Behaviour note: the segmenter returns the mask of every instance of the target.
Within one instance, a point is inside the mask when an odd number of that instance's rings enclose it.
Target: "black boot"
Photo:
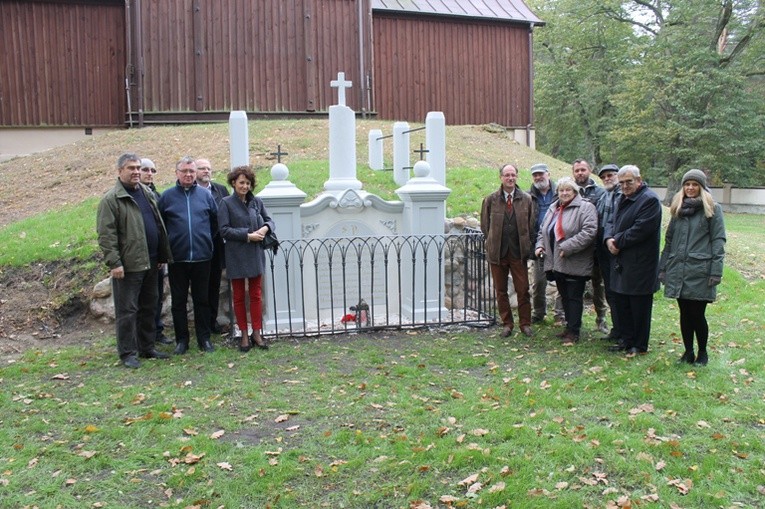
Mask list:
[[[694,363],[695,365],[700,366],[706,366],[708,363],[708,355],[705,349],[701,351],[699,351],[699,353]]]
[[[684,363],[693,364],[695,360],[694,350],[686,350],[684,353],[677,362],[680,364]]]

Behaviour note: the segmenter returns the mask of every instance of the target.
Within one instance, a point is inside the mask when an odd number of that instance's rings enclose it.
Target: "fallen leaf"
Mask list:
[[[77,480],[73,478],[70,478],[65,481],[65,485],[67,486],[71,486],[75,484],[76,484]]]
[[[477,481],[479,474],[477,473],[472,475],[471,475],[456,484],[460,485],[458,486],[471,485]]]
[[[666,462],[662,461],[660,461],[656,463],[655,468],[656,471],[660,471],[665,468],[666,464]]]
[[[444,495],[439,498],[439,501],[445,504],[450,505],[459,501],[459,498],[449,495]]]
[[[217,466],[224,470],[231,471],[233,470],[232,466],[227,462],[220,462],[215,464],[217,465]]]
[[[210,435],[210,438],[215,439],[217,439],[221,437],[225,434],[225,431],[223,430],[219,430],[214,432]]]
[[[559,490],[562,490],[568,488],[569,484],[568,482],[563,481],[555,484],[555,488]]]
[[[287,421],[289,419],[289,415],[287,414],[282,414],[278,416],[277,416],[274,421],[275,423],[279,423]]]
[[[69,380],[70,378],[70,376],[69,375],[65,373],[60,373],[62,374],[57,374],[52,376],[51,379],[56,380]]]
[[[467,491],[468,494],[471,494],[476,493],[482,489],[483,485],[479,482],[476,482],[469,486],[469,487]]]
[[[296,425],[292,426],[285,428],[285,430],[290,432],[298,430],[300,427],[300,425]]]
[[[89,459],[96,455],[96,452],[94,451],[80,451],[78,454],[78,456],[84,457],[85,459]]]
[[[502,492],[506,488],[506,484],[503,482],[498,482],[492,486],[488,489],[488,493],[493,493]]]
[[[476,430],[472,430],[471,433],[472,434],[476,436],[484,436],[488,434],[489,432],[488,430],[484,429],[474,429]]]

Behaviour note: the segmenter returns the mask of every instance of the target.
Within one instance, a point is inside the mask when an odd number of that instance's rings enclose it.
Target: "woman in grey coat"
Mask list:
[[[242,332],[240,351],[245,352],[249,351],[253,344],[262,349],[269,348],[259,332],[262,327],[262,275],[265,270],[265,253],[261,243],[269,231],[274,231],[275,226],[261,199],[253,195],[252,190],[256,184],[254,172],[247,166],[241,166],[233,169],[227,177],[228,184],[235,190],[233,194],[222,199],[218,212],[218,222],[221,235],[225,242],[225,256],[227,277],[231,281],[233,307],[237,325]],[[248,326],[245,302],[245,282],[248,287],[250,306],[250,316],[253,332],[248,339]]]
[[[679,361],[705,366],[708,361],[707,347],[708,335],[708,325],[705,315],[706,305],[716,299],[716,287],[721,282],[726,236],[722,210],[719,204],[715,203],[706,184],[706,177],[701,170],[692,169],[683,176],[681,189],[673,198],[670,208],[671,219],[667,230],[659,267],[659,280],[665,284],[665,297],[677,299],[680,312],[680,325],[685,351]],[[694,356],[694,334],[698,345],[698,356]]]
[[[551,204],[543,220],[537,238],[535,253],[537,257],[544,258],[544,269],[549,277],[553,277],[562,299],[567,328],[556,336],[563,338],[565,344],[573,344],[579,340],[583,309],[583,296],[586,282],[590,277],[593,270],[595,242],[598,226],[596,206],[579,196],[579,187],[571,177],[562,177],[557,184],[558,200]]]

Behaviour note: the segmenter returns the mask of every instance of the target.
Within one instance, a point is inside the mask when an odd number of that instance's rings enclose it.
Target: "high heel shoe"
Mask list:
[[[250,342],[255,346],[260,349],[264,350],[268,350],[268,344],[264,340],[261,335],[259,330],[255,330],[250,336]]]
[[[246,345],[239,345],[239,351],[245,353],[249,352],[251,350],[252,346],[251,342]]]

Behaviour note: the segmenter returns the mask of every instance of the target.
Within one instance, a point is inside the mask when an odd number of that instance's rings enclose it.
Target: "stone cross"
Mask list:
[[[344,72],[338,72],[337,80],[332,80],[330,84],[334,88],[338,88],[338,104],[344,106],[346,105],[345,96],[345,89],[352,87],[352,81],[346,81]]]
[[[288,155],[288,153],[284,152],[281,151],[281,145],[279,144],[276,152],[273,152],[269,154],[276,157],[277,157],[277,163],[281,163],[281,157],[284,156]]]

